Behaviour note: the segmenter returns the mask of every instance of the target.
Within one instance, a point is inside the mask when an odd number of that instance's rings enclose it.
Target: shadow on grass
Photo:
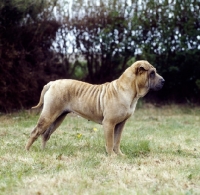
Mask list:
[[[59,144],[58,145],[56,141],[53,145],[51,145],[49,144],[45,149],[47,153],[54,154],[56,153],[60,155],[71,156],[75,156],[79,153],[85,153],[85,154],[89,152],[91,155],[102,154],[106,154],[104,145],[101,143],[97,141],[98,142],[89,143],[91,142],[87,141],[81,144],[82,143],[71,141],[69,141],[63,145]]]
[[[128,158],[138,157],[142,157],[149,156],[150,153],[155,153],[160,154],[171,155],[181,157],[199,158],[200,158],[200,154],[195,148],[194,151],[188,151],[180,148],[174,149],[164,149],[166,150],[160,149],[155,149],[154,147],[150,147],[150,141],[146,140],[140,140],[138,141],[130,142],[122,145],[122,152],[126,154]]]
[[[141,141],[137,141],[129,143],[126,143],[126,144],[122,146],[122,151],[126,154],[128,158],[139,157],[141,157],[148,156],[148,155],[151,151],[150,146],[150,142],[147,140],[143,140]]]
[[[196,150],[192,151],[188,151],[180,148],[172,148],[174,149],[168,148],[164,148],[166,149],[151,147],[150,144],[151,142],[148,140],[137,140],[135,141],[126,143],[121,145],[121,149],[124,154],[129,158],[144,157],[146,157],[150,155],[150,153],[154,153],[160,154],[177,156],[181,157],[200,158],[200,153]],[[45,149],[44,152],[46,153],[53,154],[57,153],[59,157],[59,155],[72,156],[76,156],[78,152],[87,153],[89,152],[92,156],[95,156],[95,154],[103,154],[107,155],[103,142],[97,139],[95,143],[95,141],[86,141],[84,145],[80,145],[76,142],[69,142],[64,144],[66,145],[61,145],[57,144],[57,142],[52,145],[53,144],[49,144]],[[42,150],[40,146],[34,145],[31,150],[38,152],[40,151],[42,154]]]

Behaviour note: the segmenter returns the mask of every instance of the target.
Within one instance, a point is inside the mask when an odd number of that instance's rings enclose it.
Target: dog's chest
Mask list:
[[[135,109],[137,104],[138,98],[134,98],[132,102],[128,111],[128,114],[132,115],[130,114],[134,113]]]

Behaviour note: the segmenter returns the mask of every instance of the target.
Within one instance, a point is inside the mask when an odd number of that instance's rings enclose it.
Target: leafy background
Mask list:
[[[178,103],[199,103],[200,95],[200,2],[196,0],[180,1],[182,0],[166,0],[158,1],[154,0],[134,1],[119,0],[95,1],[76,0],[71,2],[66,0],[59,1],[53,0],[38,0],[34,1],[28,0],[2,0],[0,3],[0,112],[9,112],[17,109],[28,108],[37,103],[43,85],[49,81],[62,78],[72,78],[94,83],[102,83],[115,79],[129,66],[136,60],[145,59],[155,66],[160,74],[165,78],[166,83],[163,89],[156,93],[151,93],[146,97],[146,101],[165,103],[175,102]]]

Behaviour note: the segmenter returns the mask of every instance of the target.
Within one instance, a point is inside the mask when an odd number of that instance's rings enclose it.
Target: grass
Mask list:
[[[7,115],[0,115],[0,195],[8,194],[11,195],[41,195],[45,194],[84,195],[91,194],[100,195],[107,194],[111,195],[162,194],[190,195],[195,194],[200,194],[200,107],[177,106],[176,105],[157,107],[145,104],[139,107],[134,114],[128,121],[122,136],[121,148],[127,157],[108,157],[105,151],[102,126],[73,115],[67,117],[63,123],[52,136],[48,142],[45,150],[41,151],[41,141],[39,138],[32,146],[30,152],[26,152],[24,147],[31,131],[36,123],[38,115],[25,112],[14,113]]]

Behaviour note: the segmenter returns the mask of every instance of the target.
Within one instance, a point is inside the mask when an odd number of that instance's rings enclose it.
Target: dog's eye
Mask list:
[[[154,77],[155,76],[155,72],[153,70],[150,74],[151,77]]]

